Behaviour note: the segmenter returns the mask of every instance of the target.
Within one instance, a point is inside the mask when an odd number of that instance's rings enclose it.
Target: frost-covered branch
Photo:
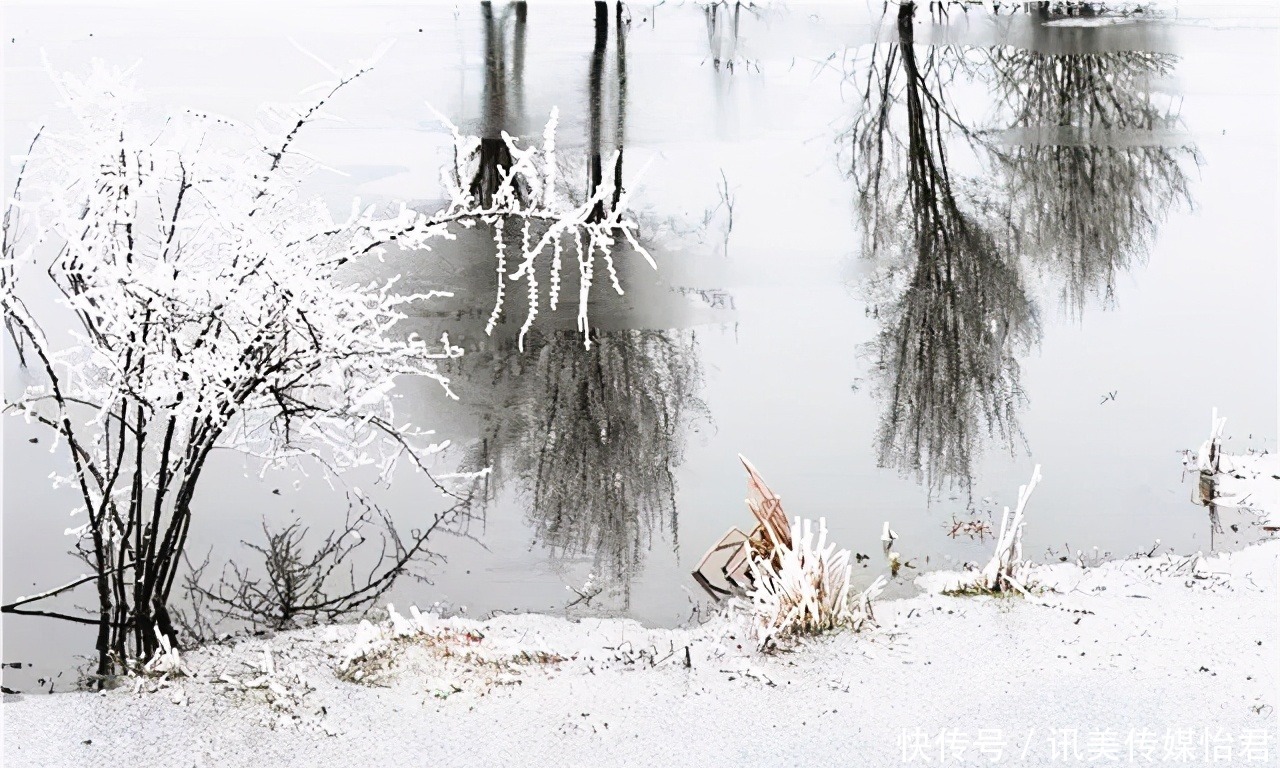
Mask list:
[[[319,165],[295,148],[300,129],[321,116],[322,106],[359,73],[322,87],[320,102],[293,110],[275,110],[258,129],[195,112],[153,120],[127,73],[97,64],[87,78],[55,73],[54,83],[71,115],[70,129],[43,132],[23,161],[23,182],[36,192],[10,198],[4,221],[4,257],[0,265],[0,305],[18,350],[28,352],[43,380],[20,393],[6,393],[5,409],[52,428],[69,449],[72,483],[80,494],[79,547],[98,575],[98,676],[146,659],[177,640],[167,607],[190,529],[192,504],[208,456],[215,448],[234,448],[277,468],[316,458],[335,471],[372,467],[385,483],[403,463],[430,476],[433,456],[447,444],[398,413],[392,392],[398,377],[430,378],[452,395],[439,363],[463,354],[445,335],[433,342],[400,330],[413,307],[449,293],[409,294],[398,290],[399,277],[354,281],[342,265],[395,247],[424,251],[458,227],[492,226],[500,265],[509,244],[503,233],[520,232],[519,265],[505,281],[528,280],[531,325],[539,299],[534,271],[540,261],[577,257],[583,277],[579,323],[587,339],[586,302],[593,262],[602,257],[619,292],[611,253],[622,242],[649,258],[636,240],[635,225],[624,217],[625,195],[602,219],[589,216],[592,205],[565,204],[555,193],[554,113],[541,147],[523,148],[506,136],[513,162],[486,206],[455,184],[446,209],[431,213],[354,205],[346,221],[335,221],[323,201],[304,195],[303,183]],[[424,533],[464,519],[468,492],[431,479],[462,511],[421,528]],[[388,549],[397,573],[424,549],[417,535]],[[22,287],[44,281],[59,296],[55,306],[28,301]],[[389,580],[372,575],[370,591],[352,595],[350,603],[378,593]],[[261,167],[251,160],[272,145]],[[455,132],[464,150],[474,142]]]
[[[361,254],[384,249],[392,240],[402,247],[417,247],[406,241],[450,223],[470,228],[482,224],[492,229],[495,248],[497,287],[493,309],[486,325],[486,333],[492,333],[504,311],[507,283],[526,282],[528,316],[520,328],[519,343],[521,349],[541,307],[542,297],[536,271],[539,264],[550,264],[549,306],[555,311],[560,300],[560,276],[565,258],[576,261],[579,273],[578,328],[585,346],[591,347],[588,301],[598,262],[602,262],[614,292],[624,294],[614,258],[617,249],[627,247],[654,269],[657,264],[638,238],[638,225],[629,212],[629,193],[620,189],[620,177],[604,178],[582,202],[571,200],[558,190],[555,134],[558,123],[558,110],[553,109],[543,132],[541,145],[522,146],[507,133],[501,133],[510,164],[490,169],[499,179],[495,189],[485,188],[483,196],[461,181],[477,175],[471,167],[487,161],[480,138],[462,135],[445,117],[439,117],[452,131],[458,167],[441,176],[452,202],[446,211],[418,218],[408,217],[401,227],[380,230],[375,241],[361,250]],[[616,166],[619,160],[616,152],[609,165]],[[518,246],[518,254],[507,256]]]

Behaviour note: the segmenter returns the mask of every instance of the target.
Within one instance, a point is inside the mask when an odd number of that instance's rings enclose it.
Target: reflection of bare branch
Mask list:
[[[1015,350],[1031,343],[1038,333],[1034,309],[1023,290],[1015,262],[994,235],[988,207],[965,207],[949,168],[945,132],[958,124],[946,103],[938,72],[959,70],[945,58],[964,59],[958,49],[934,49],[922,67],[914,47],[910,4],[905,4],[899,17],[899,44],[887,46],[881,61],[872,60],[866,95],[871,100],[853,131],[855,176],[866,244],[863,257],[874,258],[892,246],[908,277],[901,293],[881,313],[885,326],[874,345],[885,405],[877,440],[881,465],[917,474],[933,491],[953,482],[971,483],[973,455],[984,434],[1012,444],[1019,434],[1015,414],[1021,395]],[[891,132],[892,117],[904,111],[906,143]]]
[[[1143,261],[1154,237],[1157,225],[1175,200],[1190,200],[1186,176],[1177,156],[1191,151],[1159,147],[1106,147],[1041,145],[1021,148],[1006,156],[1011,188],[1018,203],[1016,225],[1062,281],[1062,304],[1078,316],[1092,295],[1111,302],[1117,275]]]
[[[690,411],[702,408],[695,395],[700,373],[693,352],[694,336],[665,331],[632,330],[592,331],[592,347],[586,350],[573,333],[559,333],[531,338],[532,358],[501,354],[495,384],[507,399],[496,412],[493,426],[483,445],[483,461],[493,467],[490,492],[511,477],[532,496],[530,514],[537,540],[558,557],[592,556],[603,580],[626,582],[638,569],[654,529],[669,526],[674,537],[677,531],[673,469],[681,462],[683,434]]]
[[[723,238],[722,243],[722,256],[728,257],[729,251],[729,241],[734,225],[734,210],[736,197],[731,189],[726,176],[722,167],[720,174],[721,178],[721,185],[718,189],[720,201],[716,208],[711,213],[713,214],[722,208],[726,211],[726,219],[722,227]]]
[[[708,46],[713,67],[718,73],[722,68],[731,74],[740,62],[750,69],[754,62],[739,54],[740,29],[741,13],[743,9],[754,15],[757,11],[752,3],[739,0],[715,0],[702,3],[707,28]]]
[[[850,175],[856,185],[858,212],[863,225],[863,255],[873,259],[883,247],[899,243],[906,234],[902,224],[909,217],[907,191],[903,187],[905,166],[921,156],[903,138],[902,127],[894,118],[902,119],[902,106],[907,105],[906,119],[925,117],[930,123],[926,130],[906,136],[929,143],[925,155],[938,157],[932,174],[948,175],[944,131],[953,131],[975,147],[986,147],[980,135],[970,130],[946,97],[947,90],[957,78],[972,76],[972,67],[961,48],[953,46],[928,47],[922,55],[913,48],[914,36],[911,26],[913,5],[905,2],[899,9],[899,42],[874,46],[866,63],[866,85],[860,89],[862,105],[856,120],[845,136],[852,148]]]
[[[866,63],[861,110],[849,134],[865,258],[874,260],[898,289],[877,314],[887,322],[875,346],[886,404],[879,437],[881,464],[919,473],[934,490],[951,479],[967,480],[976,447],[985,435],[1013,444],[1019,436],[1015,412],[1021,396],[1015,352],[1038,338],[1035,309],[1024,292],[1017,267],[1024,255],[1042,261],[1061,283],[1064,304],[1078,313],[1090,295],[1110,296],[1117,274],[1145,257],[1158,224],[1176,201],[1190,202],[1185,160],[1200,161],[1195,149],[1169,141],[1181,126],[1175,110],[1150,93],[1150,82],[1174,71],[1176,55],[1142,50],[1053,54],[1009,47],[974,52],[942,45],[918,50],[913,44],[912,3],[900,5],[897,43],[877,46]],[[949,84],[958,74],[982,80],[1002,106],[994,118],[1006,131],[970,130],[946,98]],[[953,178],[949,154],[966,148],[1001,176],[995,182]]]
[[[877,342],[887,401],[878,436],[881,465],[918,473],[935,489],[955,480],[967,484],[971,480],[973,453],[984,436],[997,437],[1011,445],[1018,435],[1017,408],[1022,398],[1015,349],[1028,345],[1037,333],[1034,312],[1013,270],[1000,258],[990,237],[965,220],[956,218],[951,250],[935,240],[921,248],[910,287],[887,311],[888,323]]]
[[[1151,79],[1170,75],[1178,59],[1173,54],[1143,51],[1070,54],[1051,54],[1005,47],[990,52],[993,90],[1008,110],[1015,143],[997,153],[1006,177],[1014,231],[1028,251],[1044,259],[1053,273],[1061,278],[1063,305],[1078,315],[1092,295],[1111,300],[1116,276],[1144,258],[1160,221],[1175,202],[1191,204],[1185,162],[1200,163],[1195,147],[1168,145],[1155,131],[1174,132],[1181,126],[1173,107],[1159,104],[1148,91]]]

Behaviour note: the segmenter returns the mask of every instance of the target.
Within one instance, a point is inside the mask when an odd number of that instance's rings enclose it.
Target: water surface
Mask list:
[[[585,189],[616,172],[614,150],[658,269],[622,254],[623,297],[595,287],[590,350],[581,343],[573,305],[542,314],[522,353],[516,348],[519,302],[491,338],[482,332],[494,294],[492,244],[477,233],[429,253],[403,253],[361,268],[369,276],[404,275],[406,287],[452,287],[458,299],[423,309],[413,329],[448,333],[469,351],[450,371],[460,403],[449,402],[432,382],[401,382],[404,411],[455,444],[442,467],[492,466],[483,513],[462,537],[440,538],[425,581],[402,580],[391,597],[398,604],[443,602],[477,616],[500,610],[562,611],[591,573],[606,589],[571,615],[624,615],[665,626],[685,621],[702,598],[688,571],[730,525],[749,525],[739,452],[749,456],[794,513],[826,518],[835,541],[866,555],[865,580],[884,570],[879,530],[891,520],[902,556],[917,570],[983,558],[991,543],[948,535],[959,521],[994,521],[1038,462],[1045,468],[1025,529],[1028,555],[1051,560],[1078,549],[1118,557],[1160,546],[1186,552],[1239,544],[1261,535],[1249,526],[1211,541],[1207,515],[1191,502],[1180,451],[1200,444],[1215,405],[1228,416],[1228,450],[1274,449],[1277,393],[1276,20],[1255,9],[1152,14],[1102,26],[1073,26],[1038,12],[931,20],[923,10],[907,27],[875,10],[802,5],[772,10],[629,5],[622,37],[611,5],[601,26],[592,8],[495,6],[266,9],[250,28],[211,9],[10,10],[5,77],[5,150],[18,155],[54,99],[39,62],[42,48],[57,69],[142,59],[139,78],[159,109],[191,105],[241,118],[327,75],[289,41],[339,64],[398,39],[377,69],[331,107],[345,122],[316,125],[305,148],[342,173],[321,177],[315,190],[344,212],[351,196],[437,205],[452,147],[433,109],[488,140],[474,183],[481,192],[503,162],[500,131],[535,138],[555,106],[566,176]],[[59,459],[36,428],[9,419],[4,432],[4,599],[80,574],[63,531],[73,500],[44,481]],[[193,525],[193,553],[244,560],[264,518],[277,525],[304,514],[319,528],[343,514],[341,498],[313,475],[267,474],[230,451],[211,464]],[[67,689],[87,636],[45,619],[6,620],[4,660],[37,666],[4,673],[7,687]],[[409,477],[374,495],[408,527],[439,505],[432,490]],[[9,356],[5,387],[21,381]]]

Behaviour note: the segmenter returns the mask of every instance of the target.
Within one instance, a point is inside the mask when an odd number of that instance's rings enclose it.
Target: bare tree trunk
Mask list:
[[[96,672],[98,690],[104,688],[111,669],[110,657],[112,616],[113,610],[110,587],[104,565],[105,545],[100,527],[93,524],[94,562],[98,572],[97,587],[99,602],[99,612],[98,633],[95,647],[98,659]]]
[[[595,195],[603,180],[601,147],[602,117],[602,84],[604,56],[607,45],[608,21],[608,8],[605,0],[596,0],[595,5],[595,35],[590,67],[589,88],[589,146],[588,197]],[[605,212],[603,201],[598,201],[591,212],[589,220],[595,222],[603,221]]]
[[[901,38],[913,38],[913,32],[910,26],[912,22],[915,9],[915,3],[910,0],[899,5],[897,21]]]
[[[611,211],[619,208],[622,191],[624,146],[625,142],[625,115],[627,79],[626,74],[626,54],[625,45],[626,33],[623,14],[623,3],[619,0],[616,4],[615,26],[617,81],[617,104],[615,134],[615,149],[617,153],[614,170],[614,182]]]
[[[501,183],[504,172],[511,167],[510,152],[502,138],[506,120],[506,98],[504,32],[502,20],[495,18],[491,2],[481,2],[482,13],[485,29],[485,82],[483,96],[484,102],[480,135],[479,166],[469,189],[482,207],[490,207]]]

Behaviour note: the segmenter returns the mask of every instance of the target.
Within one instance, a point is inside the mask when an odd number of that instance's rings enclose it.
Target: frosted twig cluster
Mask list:
[[[354,280],[342,266],[391,247],[424,250],[458,225],[494,224],[500,264],[505,258],[504,231],[523,228],[519,268],[509,279],[529,278],[531,307],[538,301],[531,267],[543,253],[560,258],[560,237],[572,238],[587,277],[595,253],[609,254],[617,235],[634,243],[634,227],[622,221],[619,206],[602,218],[554,204],[554,115],[541,149],[513,149],[514,161],[491,205],[482,208],[460,187],[445,210],[426,215],[402,205],[390,214],[354,201],[349,218],[336,222],[323,201],[303,194],[303,183],[320,166],[294,147],[302,127],[321,118],[331,98],[372,66],[361,62],[353,73],[317,87],[324,95],[312,104],[270,111],[257,126],[192,111],[159,119],[149,112],[129,73],[96,64],[87,78],[51,74],[68,113],[67,127],[42,132],[23,161],[24,195],[13,194],[6,207],[0,297],[8,331],[29,369],[24,393],[6,393],[6,409],[51,427],[72,466],[62,481],[78,489],[82,524],[71,530],[95,575],[47,592],[48,597],[91,582],[97,585],[99,616],[92,618],[7,605],[4,611],[52,616],[98,627],[98,676],[104,678],[131,659],[148,660],[178,639],[167,607],[189,530],[196,487],[211,450],[226,447],[250,453],[269,467],[319,460],[326,472],[373,466],[385,482],[404,460],[430,476],[432,456],[445,445],[398,413],[391,393],[398,376],[427,377],[452,394],[437,362],[463,354],[445,335],[433,342],[399,330],[410,306],[448,293],[402,294],[396,278]],[[464,510],[465,497],[431,479]],[[587,281],[583,281],[580,326],[585,330]]]
[[[588,303],[598,261],[602,262],[612,288],[620,296],[624,291],[613,253],[623,242],[655,269],[656,265],[650,253],[637,239],[638,225],[628,214],[629,192],[614,193],[614,179],[608,179],[577,204],[558,191],[555,136],[559,110],[553,109],[543,132],[542,143],[523,147],[505,131],[501,137],[511,157],[509,166],[494,168],[500,180],[488,206],[482,206],[465,182],[472,164],[485,162],[480,138],[464,135],[446,119],[440,118],[453,132],[457,168],[442,177],[452,203],[447,211],[437,216],[470,227],[483,223],[493,229],[498,282],[493,309],[486,325],[486,333],[492,333],[503,313],[508,283],[525,282],[527,290],[527,316],[520,329],[520,349],[538,314],[542,296],[537,274],[537,264],[550,262],[548,300],[551,310],[556,310],[562,298],[564,259],[576,261],[579,281],[577,326],[586,346],[590,347]],[[399,237],[420,232],[430,223],[409,222],[394,234]]]

